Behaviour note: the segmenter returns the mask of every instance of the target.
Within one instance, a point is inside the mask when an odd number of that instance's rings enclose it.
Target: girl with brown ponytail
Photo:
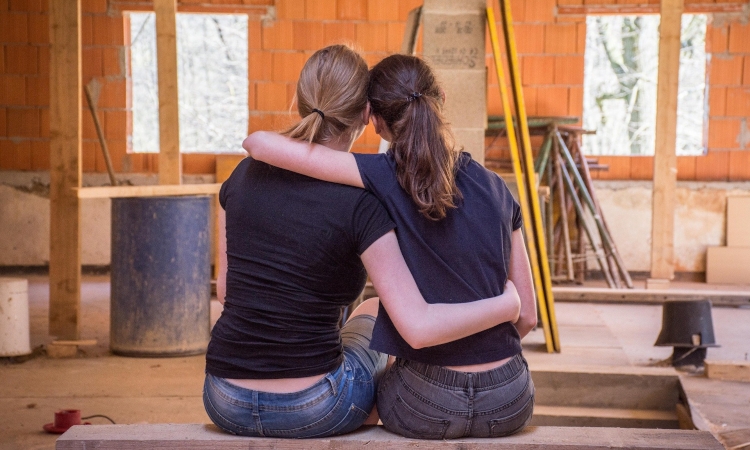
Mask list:
[[[214,327],[207,352],[204,403],[208,415],[218,427],[233,434],[295,438],[318,437],[345,433],[360,427],[374,406],[377,383],[386,367],[386,354],[369,348],[378,302],[366,301],[356,309],[343,327],[339,327],[342,308],[350,304],[361,292],[369,273],[399,333],[415,348],[442,344],[519,317],[520,298],[510,282],[506,293],[469,304],[433,304],[425,302],[401,254],[389,214],[375,196],[363,190],[316,180],[247,158],[239,164],[220,190],[220,267],[217,294],[225,309]],[[323,144],[344,155],[367,124],[367,67],[362,57],[347,46],[328,46],[312,55],[302,70],[296,91],[300,121],[284,133],[292,143]],[[416,314],[421,321],[409,320]]]
[[[434,439],[502,436],[521,431],[531,420],[534,402],[534,388],[519,340],[536,326],[536,308],[529,264],[522,234],[520,209],[502,179],[471,159],[468,153],[455,151],[451,131],[442,113],[445,97],[430,67],[419,58],[393,54],[371,68],[368,92],[371,120],[380,136],[391,143],[387,153],[375,155],[351,154],[332,151],[321,145],[293,142],[275,133],[254,133],[242,144],[253,158],[318,179],[365,188],[382,201],[395,223],[399,246],[423,296],[431,302],[471,305],[467,300],[501,294],[507,279],[513,280],[521,298],[520,317],[450,343],[416,349],[400,335],[390,310],[380,307],[370,347],[397,357],[379,385],[377,407],[385,428],[408,437]],[[421,316],[413,314],[413,321],[422,321]]]

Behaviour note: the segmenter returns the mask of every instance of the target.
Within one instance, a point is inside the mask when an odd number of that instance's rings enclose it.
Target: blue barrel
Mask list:
[[[110,347],[113,353],[126,356],[178,356],[204,353],[210,337],[210,196],[205,196],[114,198],[112,203]]]

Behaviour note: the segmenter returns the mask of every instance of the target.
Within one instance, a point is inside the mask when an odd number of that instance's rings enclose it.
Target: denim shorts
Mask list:
[[[375,317],[367,315],[358,315],[351,319],[342,327],[341,334],[344,350],[344,361],[339,367],[308,388],[292,393],[270,393],[246,389],[232,384],[221,378],[206,374],[203,397],[206,410],[212,421],[220,428],[232,434],[257,437],[306,438],[321,437],[347,433],[359,428],[368,416],[374,406],[378,380],[385,370],[387,355],[369,349]]]
[[[519,354],[498,368],[482,372],[459,372],[437,366],[399,359],[384,376],[378,389],[377,405],[380,417],[386,429],[406,437],[421,439],[449,439],[465,437],[500,437],[520,432],[531,420],[534,404],[534,386],[525,359]]]

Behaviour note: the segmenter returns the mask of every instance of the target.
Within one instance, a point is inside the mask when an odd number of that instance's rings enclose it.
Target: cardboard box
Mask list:
[[[484,155],[485,151],[484,144],[484,128],[457,128],[459,129],[454,128],[453,133],[456,140],[457,148],[463,147],[463,150],[471,154],[474,160],[483,165],[485,160]]]
[[[727,246],[732,247],[750,247],[750,196],[731,196],[727,198]]]
[[[453,128],[486,128],[487,123],[486,70],[480,70],[436,70],[437,77],[445,92],[446,98],[443,110],[446,118]]]
[[[434,69],[485,69],[485,16],[482,9],[482,14],[458,14],[430,13],[426,11],[423,14],[423,51],[424,57]]]
[[[706,277],[707,283],[724,284],[739,284],[750,285],[750,247],[708,247],[707,252]]]

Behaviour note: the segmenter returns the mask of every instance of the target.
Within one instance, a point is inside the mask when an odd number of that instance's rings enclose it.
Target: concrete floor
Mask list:
[[[0,357],[0,449],[53,449],[56,436],[42,432],[42,426],[53,420],[54,411],[61,409],[81,409],[83,416],[105,414],[118,423],[205,423],[209,421],[203,409],[201,394],[204,364],[204,356],[169,358],[128,358],[109,354],[109,278],[105,276],[85,276],[82,288],[82,339],[97,339],[97,345],[84,348],[77,359],[51,359],[42,352],[22,363]],[[563,351],[559,354],[546,354],[542,329],[532,332],[524,341],[524,352],[532,369],[550,367],[615,367],[629,368],[657,365],[671,354],[672,349],[652,346],[661,328],[661,307],[657,305],[637,305],[557,302],[556,311]],[[722,432],[750,428],[750,383],[737,383],[709,380],[699,375],[681,374],[699,427],[711,431],[720,439]],[[712,312],[716,340],[722,347],[708,349],[708,359],[747,360],[750,347],[750,308],[715,308]],[[23,276],[29,279],[30,328],[32,348],[38,348],[50,342],[47,330],[48,298],[48,279],[40,276]],[[212,321],[220,315],[221,305],[212,301]],[[105,419],[95,418],[92,423],[108,423]]]

